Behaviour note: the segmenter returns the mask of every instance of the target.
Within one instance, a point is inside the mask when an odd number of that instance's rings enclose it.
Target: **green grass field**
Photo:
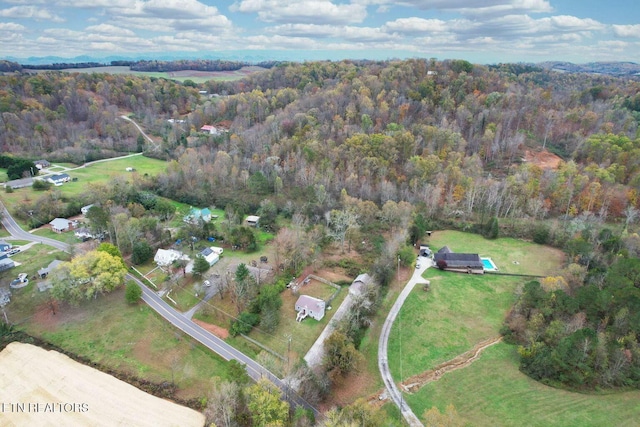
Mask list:
[[[465,352],[481,341],[497,336],[507,311],[514,302],[514,292],[521,279],[510,277],[490,277],[486,275],[469,275],[457,273],[445,272],[432,268],[426,272],[426,278],[431,281],[431,290],[427,293],[418,285],[405,302],[392,328],[388,350],[389,364],[394,378],[403,379],[430,369]]]
[[[497,336],[506,314],[515,300],[514,293],[518,285],[525,283],[528,279],[519,277],[492,275],[472,275],[442,271],[436,268],[429,268],[424,275],[431,283],[431,290],[427,293],[418,285],[406,301],[392,329],[389,344],[390,367],[395,378],[400,378],[400,344],[402,344],[402,379],[432,368],[439,364],[471,349],[478,342]],[[488,240],[478,235],[453,231],[440,231],[432,234],[428,244],[435,250],[447,245],[453,252],[478,252],[483,256],[491,256],[501,272],[542,275],[554,273],[561,265],[563,257],[561,251],[511,238]]]
[[[405,394],[407,401],[420,419],[425,411],[434,406],[443,412],[448,404],[453,404],[468,426],[571,426],[636,425],[640,410],[638,403],[640,392],[594,395],[573,393],[544,386],[519,372],[515,347],[501,343],[486,349],[479,360],[467,367],[444,375],[439,381],[430,383],[413,395]],[[504,317],[514,301],[514,290],[528,278],[490,275],[471,275],[442,271],[431,267],[424,275],[431,283],[431,290],[427,293],[420,286],[416,287],[405,303],[392,329],[389,346],[389,363],[395,379],[406,378],[433,368],[439,364],[469,350],[481,340],[498,336]],[[477,235],[450,231],[441,231],[433,234],[428,243],[435,251],[446,244],[455,252],[478,252],[483,256],[491,257],[502,272],[543,275],[552,274],[562,265],[563,256],[560,251],[514,239],[499,239],[491,242]]]
[[[415,413],[421,418],[424,411],[436,405],[443,413],[448,404],[453,404],[459,415],[471,426],[555,426],[562,427],[637,426],[640,419],[640,391],[634,391],[611,394],[582,394],[551,388],[529,378],[518,370],[518,363],[515,347],[500,343],[485,350],[480,359],[468,367],[444,375],[436,382],[428,384],[413,395],[405,394],[406,399]]]
[[[83,68],[66,69],[61,71],[83,73],[96,73],[119,74],[128,74],[138,76],[144,76],[158,78],[163,78],[183,82],[186,80],[190,80],[196,83],[203,83],[211,80],[220,81],[231,81],[238,80],[247,76],[247,71],[242,71],[238,70],[234,72],[211,72],[207,75],[200,76],[196,75],[190,76],[183,73],[157,72],[152,72],[132,71],[129,66],[107,66],[103,67]]]
[[[164,161],[145,157],[141,155],[137,155],[125,158],[94,163],[86,167],[75,169],[78,166],[70,165],[66,165],[73,170],[64,170],[61,168],[57,168],[56,172],[59,173],[63,172],[69,174],[72,178],[77,178],[76,182],[69,182],[53,188],[68,196],[76,196],[88,190],[87,185],[95,183],[107,184],[115,177],[121,175],[125,177],[129,180],[135,179],[146,174],[153,176],[159,174],[165,170],[167,163]],[[43,192],[34,191],[31,186],[26,188],[17,189],[10,193],[2,192],[0,195],[6,206],[16,206],[21,200],[33,200],[41,196]],[[133,172],[127,172],[126,167],[131,167],[136,170]],[[46,172],[52,172],[55,168],[49,168]]]
[[[35,320],[28,323],[25,328],[28,332],[70,351],[112,368],[128,372],[155,382],[175,381],[185,397],[205,397],[209,392],[216,377],[224,378],[228,375],[226,362],[216,355],[193,342],[162,319],[150,308],[143,304],[132,306],[124,302],[124,291],[121,289],[97,299],[82,303],[79,307],[61,306],[56,316],[49,316],[48,321]]]

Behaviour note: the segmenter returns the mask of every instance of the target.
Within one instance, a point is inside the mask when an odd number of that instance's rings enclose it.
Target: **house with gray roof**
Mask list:
[[[308,316],[312,317],[314,319],[319,321],[324,317],[325,313],[325,301],[308,295],[301,295],[298,299],[295,304],[295,309],[298,313],[296,321],[301,321]]]
[[[63,218],[56,218],[49,223],[51,227],[52,231],[59,233],[65,232],[70,230],[72,223],[70,220]]]
[[[434,256],[434,260],[435,264],[439,269],[443,270],[460,272],[478,274],[484,274],[484,267],[482,261],[478,253],[454,253],[451,249],[444,245]]]

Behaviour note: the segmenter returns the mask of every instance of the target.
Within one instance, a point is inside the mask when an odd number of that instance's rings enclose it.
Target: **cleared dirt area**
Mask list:
[[[23,426],[27,425],[50,426],[78,426],[125,425],[148,426],[204,426],[205,416],[193,410],[153,396],[111,376],[79,363],[55,351],[48,351],[32,345],[13,342],[0,353],[0,403],[0,424],[4,426]]]
[[[563,160],[558,156],[546,150],[539,151],[525,150],[525,162],[534,164],[542,169],[557,169]]]

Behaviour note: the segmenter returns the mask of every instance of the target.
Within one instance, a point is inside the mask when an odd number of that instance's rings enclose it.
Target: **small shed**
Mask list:
[[[296,321],[302,321],[305,317],[309,316],[319,321],[324,317],[325,313],[325,301],[311,296],[305,295],[301,295],[298,299],[295,304],[295,309],[298,313]]]
[[[0,288],[0,307],[4,307],[6,305],[10,302],[11,292],[8,288]]]
[[[71,227],[72,222],[70,220],[63,218],[56,218],[49,223],[53,232],[61,233],[69,230]]]
[[[16,266],[13,260],[9,258],[3,258],[5,259],[0,259],[0,272],[3,271],[10,269]]]
[[[12,245],[6,241],[0,240],[0,251],[7,251],[11,249]]]
[[[47,267],[42,268],[37,271],[39,278],[43,278],[47,277],[49,273],[53,271],[56,267],[64,262],[65,261],[57,260],[52,260]]]
[[[260,217],[258,216],[253,215],[249,215],[246,219],[246,223],[250,226],[256,227],[259,225],[259,221]]]

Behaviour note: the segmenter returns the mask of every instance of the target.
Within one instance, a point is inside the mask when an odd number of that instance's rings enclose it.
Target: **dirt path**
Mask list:
[[[407,379],[400,384],[404,392],[410,393],[414,393],[428,383],[439,380],[444,374],[450,372],[467,367],[479,358],[482,352],[487,348],[498,343],[502,340],[501,336],[479,342],[474,348],[454,358],[439,365],[434,369],[426,371],[417,375],[411,377]],[[368,399],[370,403],[378,402],[382,403],[388,399],[388,397],[385,389],[382,389]]]

